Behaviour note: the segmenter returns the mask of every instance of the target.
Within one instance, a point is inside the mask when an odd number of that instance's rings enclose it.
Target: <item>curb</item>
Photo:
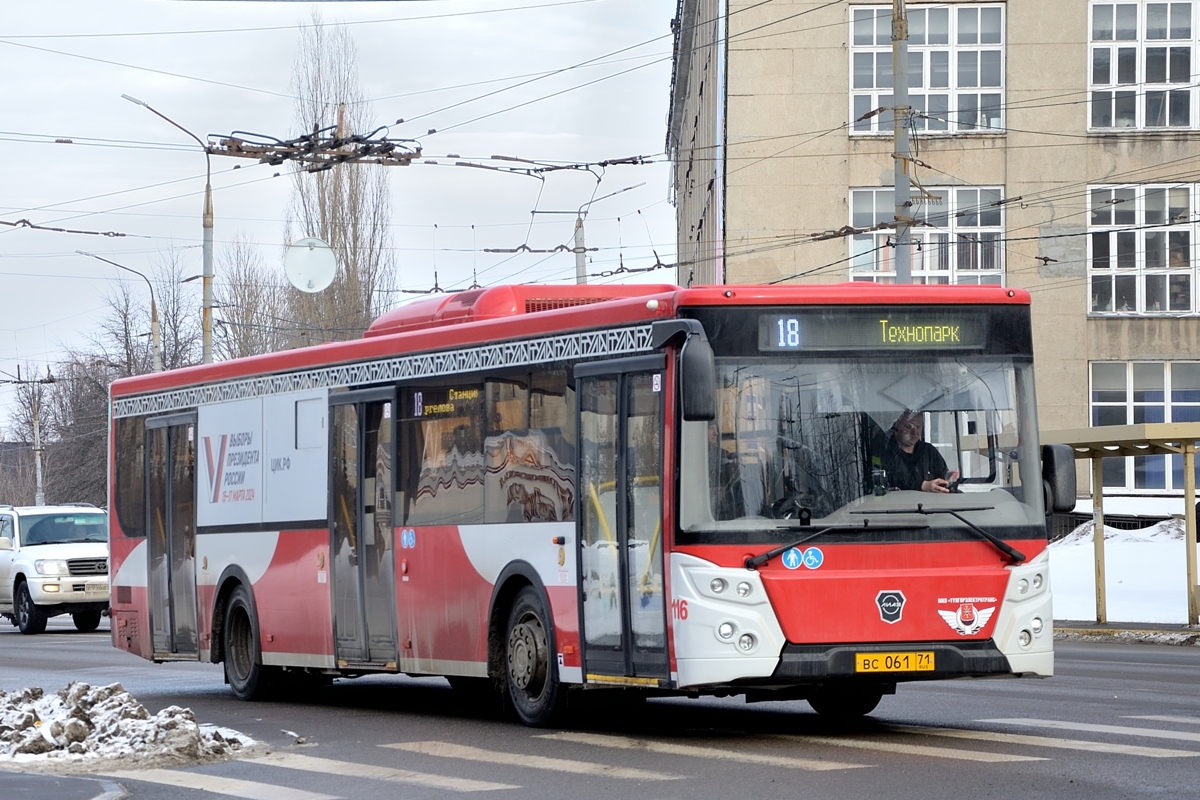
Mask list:
[[[1200,633],[1191,629],[1143,629],[1088,627],[1055,627],[1054,634],[1055,641],[1079,641],[1186,646],[1200,646]]]

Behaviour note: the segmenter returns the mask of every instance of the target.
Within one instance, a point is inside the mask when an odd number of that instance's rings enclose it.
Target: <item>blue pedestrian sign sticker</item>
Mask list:
[[[803,553],[797,548],[793,547],[782,554],[782,561],[785,567],[790,570],[794,570],[800,567],[804,557]]]

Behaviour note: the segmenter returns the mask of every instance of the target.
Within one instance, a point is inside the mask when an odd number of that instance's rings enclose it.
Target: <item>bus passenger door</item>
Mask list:
[[[576,370],[580,415],[579,481],[580,509],[578,527],[584,668],[587,680],[656,685],[669,674],[666,647],[666,611],[664,606],[662,466],[665,359],[661,354],[579,365]]]
[[[331,557],[335,654],[340,667],[359,664],[394,668],[397,662],[392,498],[395,431],[394,392],[387,389],[348,393],[331,398],[331,412],[330,483]]]
[[[155,659],[198,659],[196,575],[195,555],[196,487],[195,479],[196,449],[195,443],[196,421],[192,414],[147,420],[148,452],[147,468],[148,538],[147,544],[149,609]]]

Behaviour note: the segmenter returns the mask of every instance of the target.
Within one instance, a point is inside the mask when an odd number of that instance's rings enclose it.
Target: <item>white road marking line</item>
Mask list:
[[[1155,758],[1195,757],[1200,756],[1200,752],[1155,748],[1080,740],[1055,738],[1019,734],[959,729],[950,729],[895,725],[886,727],[890,730],[951,738],[1000,743],[1114,754],[1131,755]]]
[[[568,773],[647,781],[678,780],[685,776],[612,766],[600,763],[553,758],[543,756],[488,750],[445,742],[427,741],[423,742],[408,742],[380,745],[387,748],[397,749],[420,754]]]
[[[1126,726],[1118,726],[1054,720],[1044,720],[1021,718],[977,720],[982,723],[1013,725],[1104,733],[1193,742],[1200,742],[1200,733],[1192,732],[1172,731]]]
[[[363,778],[418,785],[451,791],[470,792],[522,788],[516,785],[458,778],[360,763],[341,761],[292,753],[274,753],[263,756],[243,760],[248,763],[358,778]]]
[[[1041,757],[966,750],[877,740],[827,736],[795,735],[779,734],[770,737],[814,744],[912,755],[989,763],[996,763],[1049,760]]]
[[[256,800],[339,800],[334,796],[250,781],[228,778],[201,773],[161,769],[149,769],[99,773],[104,776],[120,780],[140,781],[195,790],[208,793],[225,795]]]
[[[1200,724],[1200,717],[1178,716],[1143,715],[1141,716],[1126,716],[1122,718],[1183,724]]]
[[[814,771],[829,771],[868,767],[872,765],[805,759],[691,745],[618,736],[570,732],[552,733],[535,737],[626,750],[640,750],[662,754],[737,761],[743,763],[752,763]]]

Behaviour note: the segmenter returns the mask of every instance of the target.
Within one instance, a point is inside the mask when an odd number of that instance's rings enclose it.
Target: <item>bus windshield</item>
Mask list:
[[[879,522],[906,509],[971,509],[972,522],[1024,539],[1044,529],[1043,502],[1036,429],[1033,419],[1032,364],[1005,356],[895,353],[886,358],[837,356],[800,360],[754,356],[717,358],[718,416],[714,422],[684,422],[681,440],[680,542],[751,542],[793,535],[797,526],[843,526],[869,519]],[[922,530],[962,527],[951,514],[920,521]],[[906,515],[888,518],[893,524]]]

